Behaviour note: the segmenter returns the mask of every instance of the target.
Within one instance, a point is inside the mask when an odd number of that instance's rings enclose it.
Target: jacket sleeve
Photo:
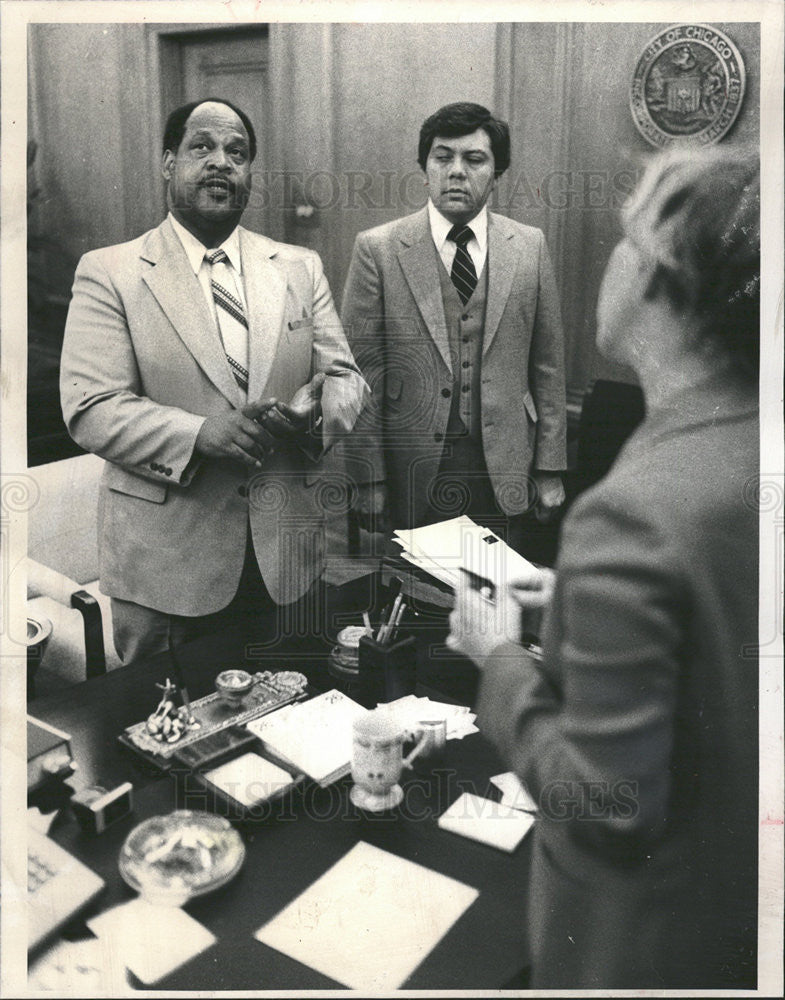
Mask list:
[[[353,435],[346,442],[345,453],[347,472],[357,484],[384,483],[386,475],[382,438],[382,399],[384,380],[385,306],[382,276],[368,241],[367,234],[360,233],[356,238],[343,295],[342,322],[358,364],[370,389],[371,398],[358,419]]]
[[[552,265],[544,237],[540,233],[539,282],[537,308],[532,335],[529,369],[529,383],[538,416],[533,466],[536,471],[561,471],[567,468],[566,441],[566,400],[564,338],[557,292]]]
[[[65,423],[73,439],[83,448],[148,479],[186,486],[190,481],[199,462],[192,461],[195,441],[205,418],[180,408],[160,404],[145,396],[122,298],[96,252],[84,256],[78,265],[65,330],[60,372],[61,405]]]
[[[495,649],[483,672],[478,707],[479,723],[539,802],[542,816],[551,829],[593,842],[644,843],[660,835],[667,818],[681,644],[684,634],[679,610],[688,600],[667,541],[647,522],[645,512],[627,513],[620,503],[608,505],[587,497],[588,504],[578,503],[566,520],[555,589],[543,637],[544,660],[539,664],[520,647],[506,644]]]
[[[321,428],[321,453],[325,452],[337,441],[350,433],[364,404],[368,391],[367,386],[354,359],[336,309],[320,257],[314,253],[310,258],[312,270],[313,296],[313,374],[324,372],[326,376],[321,396],[322,421]],[[318,453],[311,456],[317,459]]]

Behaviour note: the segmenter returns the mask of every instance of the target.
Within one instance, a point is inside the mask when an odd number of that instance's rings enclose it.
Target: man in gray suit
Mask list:
[[[320,456],[336,439],[350,431],[367,390],[347,345],[318,255],[306,249],[278,243],[238,226],[249,197],[256,139],[247,115],[222,99],[209,99],[180,107],[169,116],[164,136],[162,170],[167,183],[168,215],[161,225],[131,242],[85,254],[77,270],[65,334],[61,368],[61,400],[68,430],[80,446],[105,458],[99,530],[102,590],[112,596],[115,645],[125,663],[251,614],[300,601],[323,570],[324,516],[319,501]]]
[[[560,475],[566,465],[566,413],[563,338],[552,268],[542,232],[488,211],[486,202],[510,161],[509,127],[478,104],[456,103],[442,108],[424,122],[420,133],[418,161],[424,172],[430,200],[422,211],[357,235],[344,293],[342,319],[356,359],[373,391],[373,400],[361,416],[347,448],[347,465],[357,484],[359,523],[384,530],[424,525],[464,513],[505,535],[516,550],[527,552],[526,531],[534,514],[542,521],[551,518],[565,497]]]

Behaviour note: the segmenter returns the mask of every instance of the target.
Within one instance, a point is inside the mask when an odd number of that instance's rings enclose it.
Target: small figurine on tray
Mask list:
[[[157,708],[148,718],[146,722],[146,730],[156,741],[171,743],[177,742],[189,728],[199,725],[186,705],[176,708],[174,700],[177,689],[176,685],[167,678],[165,684],[155,684],[163,693]]]

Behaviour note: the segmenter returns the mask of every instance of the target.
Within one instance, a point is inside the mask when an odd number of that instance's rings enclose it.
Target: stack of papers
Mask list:
[[[420,528],[396,530],[392,539],[402,548],[402,557],[455,590],[462,575],[460,571],[464,569],[499,586],[513,579],[537,581],[541,574],[534,565],[516,552],[491,530],[478,525],[467,515],[457,517]]]
[[[407,738],[411,739],[415,738],[421,722],[442,720],[446,721],[446,739],[461,739],[470,733],[479,732],[475,724],[476,714],[471,712],[469,707],[434,701],[427,697],[418,697],[414,695],[407,695],[395,701],[378,705],[379,710],[389,713],[394,719]]]
[[[348,773],[350,769],[353,736],[352,727],[355,719],[366,713],[366,709],[338,690],[331,690],[304,702],[288,705],[247,724],[247,728],[276,755],[324,787]]]

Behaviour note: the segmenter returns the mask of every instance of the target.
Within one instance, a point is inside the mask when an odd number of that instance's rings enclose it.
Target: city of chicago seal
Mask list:
[[[636,126],[647,141],[660,147],[683,140],[705,144],[715,143],[726,134],[737,117],[745,91],[745,67],[736,46],[724,33],[708,25],[696,24],[677,24],[664,29],[648,43],[636,66],[630,92],[630,106]]]

